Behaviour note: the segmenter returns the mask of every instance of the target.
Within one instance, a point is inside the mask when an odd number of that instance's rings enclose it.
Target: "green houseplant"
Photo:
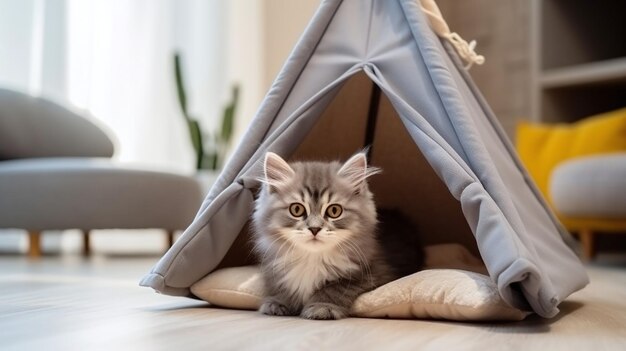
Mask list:
[[[195,161],[196,170],[219,170],[223,165],[225,154],[232,138],[236,109],[239,97],[239,88],[237,84],[232,87],[230,100],[223,109],[221,124],[219,129],[205,135],[198,120],[189,114],[187,108],[187,97],[182,74],[181,65],[180,54],[174,53],[174,67],[179,105],[188,127],[191,142],[196,156]]]

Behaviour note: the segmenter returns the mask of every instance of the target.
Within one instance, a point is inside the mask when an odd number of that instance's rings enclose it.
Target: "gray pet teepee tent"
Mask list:
[[[472,63],[480,60],[469,45],[448,30],[431,0],[379,0],[324,0],[277,78],[238,148],[210,192],[190,227],[140,283],[165,294],[187,296],[190,286],[218,267],[244,265],[250,260],[247,229],[264,154],[268,150],[293,159],[344,159],[366,145],[371,145],[371,163],[384,169],[384,173],[370,180],[378,204],[402,208],[418,224],[424,241],[428,243],[459,242],[481,256],[504,301],[515,307],[534,311],[544,317],[554,317],[562,300],[587,284],[588,278],[578,258],[567,244],[571,237],[558,224],[527,174],[491,111],[466,73],[459,56]]]

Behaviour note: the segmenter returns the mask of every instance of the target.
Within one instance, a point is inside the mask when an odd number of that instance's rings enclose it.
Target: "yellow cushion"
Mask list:
[[[523,122],[517,126],[516,146],[521,159],[541,191],[551,204],[548,188],[549,177],[555,166],[564,161],[577,157],[626,151],[626,108],[593,116],[571,124],[542,124]],[[568,228],[579,227],[581,223],[574,225],[574,220],[561,217],[564,223]],[[599,219],[585,219],[591,223],[604,223]]]
[[[590,117],[571,124],[556,124],[552,125],[523,122],[518,125],[516,139],[519,155],[544,195],[548,194],[548,182],[549,176],[555,166],[560,163],[571,158],[596,154],[626,151],[626,108]]]
[[[624,220],[609,218],[574,218],[565,216],[559,214],[559,218],[564,226],[569,230],[575,232],[585,229],[589,229],[604,232],[622,232],[626,231],[626,219],[622,219]]]

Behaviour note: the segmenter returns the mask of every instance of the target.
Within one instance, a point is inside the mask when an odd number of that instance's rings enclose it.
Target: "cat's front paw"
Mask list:
[[[307,319],[322,320],[333,320],[340,319],[348,317],[348,313],[347,309],[341,307],[330,303],[312,303],[304,307],[300,316]]]
[[[287,306],[274,300],[268,300],[263,302],[258,311],[266,315],[279,316],[290,316],[294,314]]]

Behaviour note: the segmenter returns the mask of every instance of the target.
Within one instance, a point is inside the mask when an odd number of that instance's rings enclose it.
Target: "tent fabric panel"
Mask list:
[[[446,117],[446,109],[438,95],[435,84],[430,78],[431,73],[421,52],[422,48],[417,44],[413,33],[399,1],[373,1],[375,5],[375,11],[372,19],[370,40],[364,63],[374,67],[381,73],[378,77],[385,85],[410,106],[424,116],[436,133],[447,139],[448,143],[467,164],[467,159],[459,142],[450,119]],[[425,36],[430,36],[433,41],[438,44],[439,40],[426,24],[426,31]],[[443,66],[439,69],[448,69]],[[412,2],[417,4],[417,0]]]
[[[578,290],[588,284],[588,278],[580,261],[568,244],[572,239],[569,233],[564,232],[532,181],[528,181],[527,173],[519,161],[516,153],[493,116],[489,117],[492,112],[489,108],[485,109],[485,105],[479,92],[472,88],[468,83],[472,83],[467,76],[463,76],[464,71],[451,69],[451,72],[458,83],[457,88],[463,97],[465,106],[471,111],[470,116],[473,120],[489,154],[504,184],[504,191],[508,193],[520,218],[533,218],[523,222],[524,230],[517,233],[522,239],[527,248],[533,252],[535,261],[542,272],[555,288],[555,292],[561,299]],[[453,63],[450,56],[444,55],[444,59],[459,67],[460,62]]]
[[[166,275],[166,282],[169,286],[178,287],[189,287],[215,268],[223,258],[248,220],[253,208],[253,195],[249,190],[244,189],[242,185],[234,183],[232,196],[226,201],[186,245],[185,250],[181,250],[178,258],[179,264],[169,266]]]
[[[190,286],[209,272],[221,260],[251,214],[253,198],[252,193],[244,188],[242,184],[233,183],[213,201],[209,207],[198,220],[194,220],[192,224],[159,261],[146,278],[142,279],[139,285],[156,287],[152,284],[158,284],[163,290],[157,290],[164,293],[172,287],[177,295],[187,292]],[[158,279],[154,276],[162,276],[163,280]]]
[[[517,170],[534,196],[543,208],[553,224],[557,229],[563,240],[572,250],[576,249],[577,243],[570,233],[563,227],[539,190],[534,181],[522,163],[515,148],[503,129],[494,113],[480,91],[472,80],[467,71],[463,68],[463,64],[458,57],[455,56],[455,51],[453,47],[447,43],[444,47],[448,53],[447,57],[457,69],[452,72],[459,75],[459,81],[465,81],[464,87],[468,89],[461,92],[469,97],[473,97],[474,101],[479,105],[481,110],[487,118],[498,138],[508,153]]]
[[[529,303],[540,316],[551,317],[556,313],[555,306],[548,308],[536,302],[548,294],[548,300],[554,299],[552,284],[536,265],[516,265],[516,262],[536,262],[533,256],[523,244],[511,226],[509,222],[505,220],[499,207],[479,183],[475,183],[465,189],[461,198],[461,204],[467,219],[475,233],[481,254],[491,276],[498,286],[501,295],[506,302],[518,308],[527,309]],[[515,283],[520,283],[523,287],[524,301],[517,295],[517,291],[511,286]],[[539,290],[545,291],[540,297]]]

